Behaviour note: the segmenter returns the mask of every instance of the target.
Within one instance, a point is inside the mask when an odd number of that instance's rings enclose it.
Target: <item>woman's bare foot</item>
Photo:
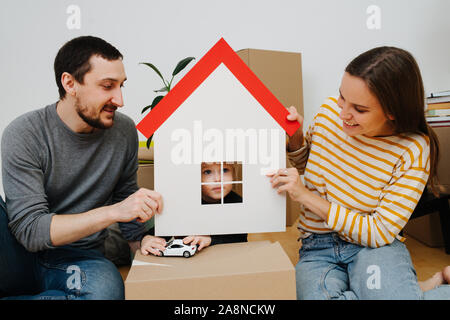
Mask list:
[[[445,283],[444,280],[443,272],[438,272],[435,274],[430,278],[424,281],[418,281],[419,285],[424,292],[435,288],[440,285],[444,284]],[[450,273],[450,268],[448,267],[447,266],[444,270],[445,270],[447,267],[448,269]]]

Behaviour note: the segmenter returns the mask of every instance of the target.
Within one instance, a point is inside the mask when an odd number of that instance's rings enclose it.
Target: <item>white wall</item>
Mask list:
[[[137,122],[141,119],[140,110],[152,101],[155,95],[152,90],[161,87],[160,80],[150,69],[137,63],[144,61],[154,62],[167,77],[178,61],[187,56],[200,57],[222,36],[234,49],[253,48],[301,52],[303,56],[303,76],[305,116],[305,125],[309,124],[316,110],[326,96],[336,94],[343,70],[348,62],[358,54],[372,47],[383,45],[399,46],[408,50],[415,56],[422,70],[426,92],[450,89],[450,21],[447,16],[450,11],[450,0],[315,0],[200,0],[180,1],[141,0],[123,1],[99,0],[92,1],[80,0],[2,0],[0,15],[0,88],[1,98],[0,135],[11,120],[23,113],[57,101],[58,97],[53,71],[53,60],[60,46],[70,39],[80,35],[93,35],[100,36],[114,45],[122,52],[128,79],[124,90],[125,106],[122,110]],[[70,5],[77,5],[81,11],[81,28],[69,30],[66,24],[70,15],[66,11]],[[378,6],[381,11],[381,28],[369,30],[366,24],[371,15],[365,12],[372,5]],[[0,194],[4,193],[0,184]]]

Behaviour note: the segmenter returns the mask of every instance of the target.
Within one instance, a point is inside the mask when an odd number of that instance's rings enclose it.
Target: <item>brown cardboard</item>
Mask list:
[[[154,189],[154,165],[152,164],[139,164],[137,174],[137,181],[138,187],[142,188],[146,188],[152,190]]]
[[[243,49],[236,52],[241,58],[264,84],[277,98],[285,107],[295,106],[300,114],[303,115],[302,71],[301,62],[301,54],[294,52],[288,52],[268,50],[252,49]]]
[[[450,193],[450,126],[444,127],[433,127],[434,131],[438,137],[440,146],[440,159],[437,170],[438,176],[440,183],[444,188],[444,193]]]
[[[304,115],[303,102],[302,79],[301,53],[254,49],[243,49],[236,52],[241,58],[285,107],[295,106],[300,115]],[[298,217],[299,212],[299,204],[294,202],[287,196],[286,211],[286,225],[291,226]],[[291,167],[288,159],[286,167]]]
[[[439,213],[435,212],[427,215],[410,220],[405,227],[404,230],[407,236],[410,236],[423,243],[430,247],[444,247],[444,242],[442,234]]]
[[[154,151],[153,146],[149,146],[151,147],[149,148],[145,147],[139,147],[138,152],[138,159],[141,160],[154,160]]]
[[[227,300],[282,299],[296,299],[295,276],[295,270],[290,260],[278,242],[258,241],[255,242],[224,244],[207,247],[190,258],[145,256],[137,252],[131,268],[125,281],[125,296],[127,300],[165,299],[172,300],[214,300],[223,299]],[[152,263],[148,265],[137,265],[137,261]]]
[[[435,212],[409,221],[404,229],[406,234],[422,242],[431,247],[440,247],[444,246],[444,243],[440,221],[439,213]],[[440,146],[440,159],[437,170],[439,182],[443,187],[445,193],[450,193],[450,127],[432,127],[438,137]]]

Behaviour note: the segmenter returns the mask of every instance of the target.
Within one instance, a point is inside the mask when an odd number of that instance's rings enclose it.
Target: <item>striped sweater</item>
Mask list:
[[[335,98],[328,98],[320,108],[305,136],[302,148],[288,154],[291,163],[304,177],[305,186],[314,193],[319,195],[331,203],[326,222],[302,205],[298,225],[302,239],[313,233],[322,233],[337,232],[343,240],[364,246],[377,247],[392,243],[395,239],[406,240],[398,234],[405,225],[417,204],[427,182],[429,174],[429,137],[418,134],[403,134],[384,137],[368,137],[361,135],[351,137],[344,133],[339,115],[340,109]]]

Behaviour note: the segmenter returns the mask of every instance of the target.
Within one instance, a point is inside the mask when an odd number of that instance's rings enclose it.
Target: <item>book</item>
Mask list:
[[[428,109],[425,114],[427,116],[450,116],[450,107],[446,109]]]
[[[450,90],[446,90],[446,91],[435,92],[430,94],[430,97],[435,97],[450,96]]]
[[[450,121],[446,121],[442,122],[431,122],[428,124],[432,127],[450,127]]]
[[[426,119],[428,123],[443,122],[450,122],[450,116],[436,116],[434,117],[426,117]]]
[[[441,103],[450,102],[450,95],[443,95],[445,96],[431,97],[427,97],[426,100],[426,104],[430,104]]]
[[[427,104],[427,110],[447,109],[449,109],[450,107],[450,102],[442,102],[440,103],[431,103]]]

